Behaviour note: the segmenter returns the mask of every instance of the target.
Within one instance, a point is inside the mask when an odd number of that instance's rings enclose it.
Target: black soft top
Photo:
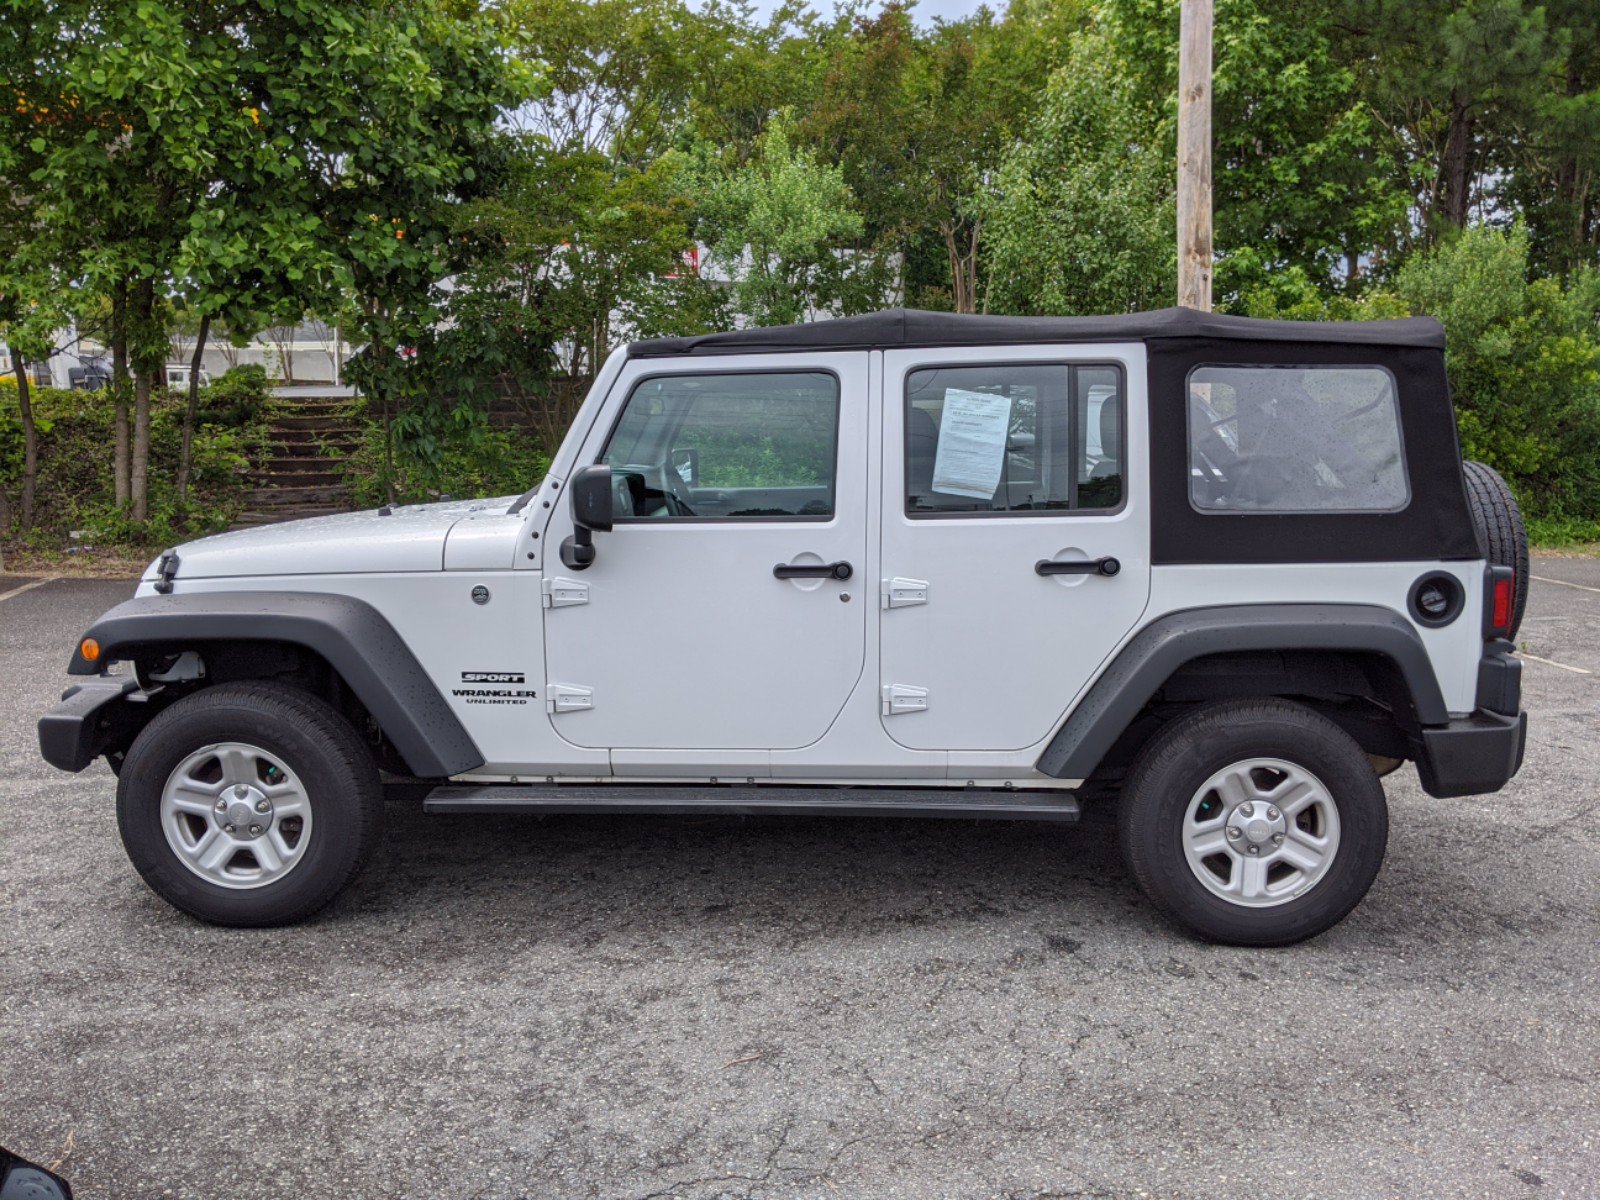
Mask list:
[[[794,325],[750,329],[688,337],[652,339],[632,343],[627,350],[632,358],[659,358],[696,355],[1003,344],[1149,341],[1183,339],[1395,347],[1443,350],[1445,341],[1442,325],[1428,317],[1358,322],[1311,322],[1250,318],[1176,307],[1147,312],[1087,317],[1027,317],[960,314],[899,308],[869,314]]]

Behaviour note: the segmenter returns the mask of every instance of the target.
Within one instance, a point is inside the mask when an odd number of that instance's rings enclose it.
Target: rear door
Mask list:
[[[581,461],[610,464],[616,499],[616,528],[595,536],[596,560],[586,571],[566,573],[552,554],[546,567],[546,641],[551,719],[560,736],[579,746],[611,748],[615,763],[637,771],[676,760],[689,750],[702,774],[708,761],[751,765],[767,750],[805,747],[826,733],[865,670],[865,605],[860,594],[866,547],[867,352],[630,361],[616,385],[625,400],[591,430]],[[571,528],[564,505],[551,527],[551,545]],[[718,750],[737,752],[720,761],[700,753]]]
[[[883,725],[894,741],[910,748],[1009,752],[1033,746],[1055,729],[1073,699],[1140,617],[1150,589],[1144,349],[1133,345],[886,351],[884,379],[884,439],[880,667]]]

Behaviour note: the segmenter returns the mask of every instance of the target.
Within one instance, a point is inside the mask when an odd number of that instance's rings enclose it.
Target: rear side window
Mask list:
[[[1395,383],[1387,369],[1367,366],[1206,366],[1196,367],[1188,377],[1189,484],[1192,505],[1201,512],[1292,513],[1342,512],[1353,513],[1393,512],[1405,508],[1409,500]]]
[[[1115,366],[1048,364],[992,364],[917,369],[908,374],[905,399],[906,509],[908,515],[1101,511],[1121,507],[1124,487],[1125,407],[1121,371]]]

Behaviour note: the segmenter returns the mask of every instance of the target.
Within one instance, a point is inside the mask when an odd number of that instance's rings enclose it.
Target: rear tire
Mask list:
[[[353,880],[380,839],[383,805],[378,772],[363,742],[340,713],[313,695],[277,683],[251,682],[216,685],[181,699],[156,716],[132,744],[118,778],[117,815],[125,850],[146,884],[176,908],[208,922],[231,926],[276,926],[303,920],[324,907]]]
[[[1509,634],[1514,639],[1520,627],[1530,584],[1530,566],[1528,540],[1524,520],[1515,497],[1503,478],[1492,468],[1483,463],[1468,461],[1463,463],[1463,473],[1474,522],[1490,563],[1513,569],[1515,578],[1513,616]]]
[[[1381,867],[1387,840],[1387,810],[1383,789],[1366,755],[1340,727],[1304,706],[1278,698],[1210,704],[1160,730],[1141,751],[1125,783],[1119,811],[1119,833],[1125,860],[1139,885],[1162,912],[1207,939],[1243,946],[1284,946],[1320,934],[1342,920],[1366,894]]]

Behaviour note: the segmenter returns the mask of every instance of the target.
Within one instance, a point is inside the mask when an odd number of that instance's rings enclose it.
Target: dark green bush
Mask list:
[[[226,528],[242,507],[250,467],[265,451],[265,420],[258,405],[254,417],[226,423],[203,420],[195,429],[189,502],[180,508],[175,493],[185,395],[163,390],[152,397],[151,450],[148,478],[150,521],[138,526],[114,504],[114,413],[109,393],[42,389],[32,392],[40,448],[33,541],[43,543],[58,542],[70,531],[82,531],[85,542],[157,545]],[[0,486],[6,490],[14,521],[20,520],[23,443],[16,386],[0,383]],[[244,417],[253,407],[237,394],[224,401],[223,412]]]

